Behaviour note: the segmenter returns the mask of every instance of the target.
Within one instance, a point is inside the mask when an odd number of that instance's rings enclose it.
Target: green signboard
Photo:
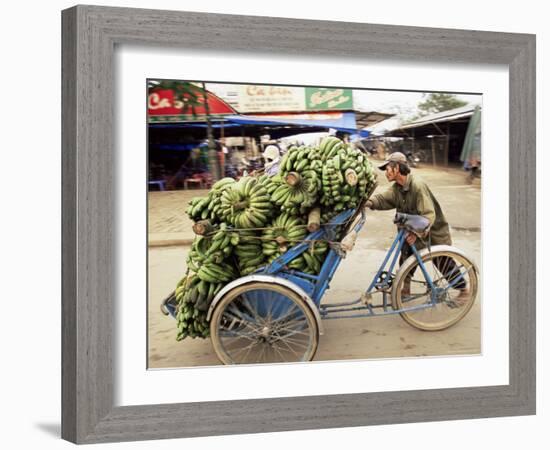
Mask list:
[[[311,88],[307,87],[305,92],[306,96],[306,106],[307,110],[349,110],[353,109],[353,95],[351,89],[331,88]]]

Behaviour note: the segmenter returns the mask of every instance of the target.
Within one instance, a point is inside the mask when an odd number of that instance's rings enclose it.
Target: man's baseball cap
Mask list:
[[[391,162],[398,162],[402,163],[407,164],[407,159],[405,155],[403,153],[399,152],[395,152],[388,155],[384,163],[377,167],[381,170],[385,170],[387,165]]]

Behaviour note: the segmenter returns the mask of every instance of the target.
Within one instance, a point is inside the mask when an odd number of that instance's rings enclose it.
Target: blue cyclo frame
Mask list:
[[[360,298],[351,301],[322,305],[321,301],[339,265],[345,254],[337,245],[332,245],[318,275],[312,275],[296,270],[288,269],[287,265],[294,259],[309,249],[311,243],[320,240],[331,242],[336,241],[337,229],[355,217],[356,210],[349,210],[339,214],[319,230],[308,235],[303,242],[293,247],[269,265],[257,272],[284,277],[300,286],[312,299],[319,309],[322,319],[365,317],[395,314],[429,308],[435,305],[441,289],[436,287],[422,260],[414,244],[410,246],[422,272],[431,292],[430,300],[424,304],[396,309],[391,305],[391,293],[394,270],[407,236],[407,229],[400,227],[394,240],[368,288]],[[366,219],[364,211],[360,211],[361,216],[358,222],[350,231],[359,232],[363,226]],[[372,303],[372,293],[382,293],[382,302],[376,305]],[[448,289],[461,280],[461,275],[446,287]]]
[[[399,226],[397,234],[385,257],[366,291],[357,299],[349,301],[322,305],[321,302],[339,265],[345,254],[338,241],[337,233],[342,226],[347,227],[359,217],[358,221],[353,227],[346,230],[348,233],[353,231],[359,232],[364,225],[366,218],[364,210],[347,210],[334,217],[329,224],[322,225],[320,229],[310,234],[300,243],[296,245],[268,265],[259,269],[254,273],[278,276],[289,280],[305,291],[311,298],[319,310],[322,319],[353,318],[397,314],[404,312],[419,310],[433,307],[442,293],[452,287],[463,279],[462,275],[458,276],[444,288],[437,287],[429,274],[415,245],[410,246],[431,293],[430,300],[422,304],[398,309],[391,302],[391,294],[395,268],[407,235],[407,230]],[[330,249],[318,275],[312,275],[296,270],[288,268],[288,264],[303,253],[309,250],[311,245],[317,241],[324,241],[329,243]],[[165,306],[170,315],[175,316],[176,306],[167,302]],[[378,304],[373,303],[372,298],[374,293],[380,293],[382,297],[382,302]],[[416,298],[412,295],[410,299]]]

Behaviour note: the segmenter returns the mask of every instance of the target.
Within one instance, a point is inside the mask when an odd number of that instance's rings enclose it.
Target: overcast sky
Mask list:
[[[397,91],[366,90],[354,90],[354,104],[357,109],[366,110],[372,110],[380,112],[399,112],[409,110],[416,111],[416,105],[424,99],[423,96],[428,93]],[[474,95],[454,94],[460,99],[468,103],[477,104],[481,104],[481,95]]]
[[[353,90],[355,109],[366,111],[373,111],[398,114],[395,118],[389,119],[376,125],[372,130],[377,130],[390,129],[397,125],[399,121],[412,117],[418,112],[417,106],[419,102],[423,101],[428,93],[397,91],[367,90]],[[482,102],[482,95],[453,94],[458,98],[470,104],[480,105]]]

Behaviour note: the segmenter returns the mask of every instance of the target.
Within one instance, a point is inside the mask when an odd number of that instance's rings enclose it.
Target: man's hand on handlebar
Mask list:
[[[416,234],[415,234],[411,232],[407,232],[406,241],[409,246],[413,245],[416,241],[417,237]]]
[[[365,207],[370,208],[368,209],[372,209],[373,206],[373,202],[371,200],[367,200],[366,204],[365,202]]]

